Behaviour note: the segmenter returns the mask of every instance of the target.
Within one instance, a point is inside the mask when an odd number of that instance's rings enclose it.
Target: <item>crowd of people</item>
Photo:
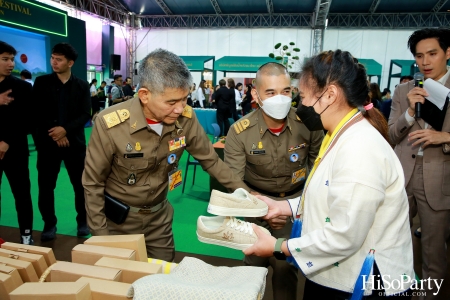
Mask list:
[[[203,80],[197,89],[187,66],[179,56],[159,48],[146,56],[139,67],[140,82],[134,98],[122,84],[122,76],[115,75],[109,103],[115,106],[98,112],[90,100],[105,91],[78,78],[70,71],[78,55],[71,45],[63,43],[53,46],[51,58],[53,73],[36,78],[34,85],[13,76],[15,49],[4,41],[0,43],[0,175],[5,172],[15,198],[22,243],[33,244],[32,227],[33,214],[30,187],[27,134],[32,133],[36,145],[39,193],[38,199],[39,209],[45,224],[41,236],[42,242],[54,239],[57,233],[54,192],[61,162],[65,163],[74,191],[78,235],[144,234],[149,257],[170,261],[174,260],[175,246],[172,230],[174,210],[166,196],[176,187],[171,183],[178,179],[180,159],[185,149],[198,161],[204,170],[231,191],[242,187],[268,204],[267,216],[246,220],[270,230],[270,236],[253,224],[258,240],[253,246],[244,250],[246,266],[273,267],[273,299],[297,299],[298,269],[307,277],[302,299],[386,299],[393,296],[411,299],[413,292],[421,288],[423,299],[437,299],[447,268],[447,241],[450,236],[450,118],[448,112],[435,116],[443,119],[442,128],[433,128],[427,121],[415,115],[416,102],[424,105],[428,92],[411,81],[399,84],[392,95],[386,88],[382,94],[377,84],[368,83],[365,67],[348,52],[339,50],[322,52],[305,62],[300,73],[298,90],[292,89],[288,70],[279,63],[268,63],[259,68],[253,85],[235,84],[233,79],[221,79],[211,94]],[[423,76],[450,88],[450,29],[420,29],[410,36],[408,46]],[[192,106],[209,107],[216,107],[221,134],[227,135],[224,162],[219,158],[198,120]],[[411,233],[412,219],[418,214],[420,218],[422,251],[422,278],[420,287],[415,275]],[[32,108],[28,116],[34,126],[18,124],[14,131],[6,129],[28,104]],[[84,126],[94,113],[98,114],[87,147]],[[104,208],[115,203],[126,205],[130,209],[123,219],[123,211],[108,211]],[[229,117],[237,121],[230,129]],[[239,103],[243,117],[237,116]]]

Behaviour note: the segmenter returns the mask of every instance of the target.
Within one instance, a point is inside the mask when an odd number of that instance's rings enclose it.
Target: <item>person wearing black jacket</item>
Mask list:
[[[226,82],[223,78],[219,82],[220,87],[215,93],[215,103],[217,107],[216,118],[218,124],[220,128],[220,136],[226,136],[228,132],[230,125],[228,117],[231,117],[232,112],[231,107],[232,103],[235,103],[235,94],[234,89],[228,89],[226,86]]]
[[[124,86],[122,88],[123,92],[125,96],[128,96],[132,98],[134,97],[134,93],[131,84],[131,78],[129,77],[127,77]]]
[[[33,89],[33,100],[36,105],[35,113],[36,119],[36,146],[38,154],[37,166],[38,172],[39,197],[38,202],[40,211],[45,224],[41,237],[41,241],[53,240],[56,236],[56,229],[57,219],[55,214],[54,195],[58,174],[63,160],[75,193],[75,206],[77,214],[77,236],[84,236],[89,234],[86,218],[84,191],[81,181],[84,166],[86,147],[86,142],[84,126],[90,118],[91,106],[89,87],[86,81],[78,78],[71,73],[71,68],[76,60],[78,55],[76,51],[69,43],[59,43],[52,48],[51,63],[53,73],[37,77]]]
[[[34,243],[32,236],[33,212],[32,202],[30,190],[30,182],[28,160],[29,156],[27,134],[27,124],[30,124],[27,113],[28,104],[26,102],[30,100],[32,88],[31,84],[11,75],[14,68],[14,58],[17,52],[12,46],[0,40],[0,185],[3,172],[4,172],[8,180],[14,197],[21,237],[20,243],[31,245]]]

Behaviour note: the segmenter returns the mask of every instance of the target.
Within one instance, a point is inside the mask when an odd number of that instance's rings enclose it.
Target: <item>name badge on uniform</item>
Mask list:
[[[178,138],[177,138],[173,140],[169,141],[169,151],[173,151],[186,146],[185,140],[185,136],[183,136]]]
[[[294,172],[292,175],[291,185],[305,180],[306,173],[306,169],[304,168]]]
[[[262,150],[252,150],[251,149],[250,154],[255,155],[262,155],[266,153],[264,149],[260,149]]]
[[[174,169],[168,173],[169,181],[169,191],[171,191],[182,184],[182,171],[177,169]]]

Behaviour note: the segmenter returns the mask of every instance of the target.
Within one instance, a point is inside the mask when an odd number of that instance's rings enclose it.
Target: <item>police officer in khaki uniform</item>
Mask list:
[[[255,89],[252,90],[253,99],[257,99],[260,108],[236,122],[231,128],[227,136],[224,152],[225,162],[247,185],[254,192],[269,196],[274,199],[279,200],[294,198],[301,195],[308,172],[312,166],[319,151],[323,135],[323,131],[310,132],[300,121],[295,114],[295,109],[291,107],[291,91],[289,74],[285,67],[277,63],[269,63],[261,66],[256,75]],[[274,257],[268,258],[262,258],[254,256],[246,256],[244,262],[248,265],[266,267],[271,265],[274,271],[272,279],[274,299],[297,299],[297,269],[284,261],[277,261]],[[247,221],[253,222],[270,230],[273,236],[280,238],[289,238],[292,226],[291,221],[287,218],[264,221],[258,218],[248,218]]]
[[[178,166],[181,155],[185,149],[199,161],[203,168],[225,186],[232,190],[240,187],[248,189],[241,179],[237,176],[220,160],[191,107],[186,105],[187,98],[192,80],[190,73],[184,62],[176,55],[165,50],[159,49],[149,54],[142,62],[140,68],[141,81],[138,97],[100,112],[93,129],[87,151],[85,169],[82,180],[85,189],[87,218],[89,226],[93,235],[135,234],[144,233],[146,242],[148,257],[172,261],[174,257],[174,243],[172,230],[173,208],[167,200],[167,193],[181,183],[179,179]],[[105,215],[105,196],[130,206],[130,210],[124,222],[118,225]]]

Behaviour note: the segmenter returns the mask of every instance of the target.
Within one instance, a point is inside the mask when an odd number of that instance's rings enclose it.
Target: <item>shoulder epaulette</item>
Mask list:
[[[250,120],[246,119],[242,119],[244,120],[240,120],[234,123],[233,126],[236,132],[236,134],[239,134],[245,130],[250,126]]]
[[[130,116],[130,114],[128,110],[126,109],[120,109],[122,110],[117,110],[107,114],[103,116],[104,119],[108,128],[111,128],[123,122],[129,118]]]
[[[184,116],[188,118],[192,118],[192,107],[188,105],[186,105],[183,111],[182,116]]]

